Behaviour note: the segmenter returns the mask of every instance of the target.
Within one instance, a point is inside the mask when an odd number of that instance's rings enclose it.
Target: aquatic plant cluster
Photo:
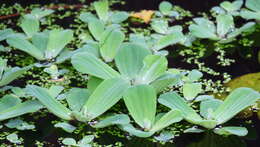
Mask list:
[[[98,132],[109,130],[113,134],[112,130],[125,133],[129,135],[144,138],[153,138],[154,141],[167,142],[184,133],[201,133],[207,131],[211,131],[219,135],[229,135],[246,136],[248,132],[247,128],[239,124],[231,125],[227,123],[239,113],[245,109],[257,104],[260,97],[259,92],[247,87],[236,88],[231,91],[220,86],[230,80],[230,75],[216,72],[203,64],[199,60],[214,53],[218,53],[219,65],[228,66],[236,61],[225,58],[226,52],[225,48],[233,47],[234,42],[242,42],[243,46],[251,47],[254,42],[250,43],[249,36],[259,31],[260,9],[260,0],[246,0],[243,8],[243,0],[237,0],[233,2],[224,1],[218,6],[211,9],[212,16],[204,15],[194,18],[191,13],[164,1],[160,3],[158,11],[144,10],[138,13],[114,10],[111,9],[113,2],[106,0],[101,0],[92,3],[90,7],[83,7],[79,14],[75,13],[75,22],[65,28],[55,24],[55,19],[73,15],[69,13],[61,15],[55,14],[55,10],[35,8],[29,12],[23,13],[17,24],[13,24],[7,21],[1,24],[0,37],[0,97],[0,128],[5,130],[16,129],[13,133],[7,132],[1,134],[0,140],[8,139],[3,143],[23,144],[23,139],[18,136],[18,132],[25,130],[37,130],[37,125],[33,120],[41,119],[52,114],[56,116],[52,125],[69,133],[73,133],[81,137],[64,137],[59,143],[70,146],[96,146],[95,138],[100,137]],[[167,58],[172,56],[187,56],[186,62],[196,64],[199,68],[190,70],[170,67]],[[210,75],[217,75],[222,74],[224,81],[214,82],[203,78],[204,73]],[[217,93],[229,93],[224,99],[217,98]],[[210,50],[202,42],[208,42],[214,47]],[[191,21],[184,22],[184,18],[193,18]],[[184,23],[179,25],[173,23],[179,21]],[[88,131],[84,131],[84,127],[88,127]],[[142,24],[146,27],[137,27]],[[28,118],[32,122],[27,122]]]

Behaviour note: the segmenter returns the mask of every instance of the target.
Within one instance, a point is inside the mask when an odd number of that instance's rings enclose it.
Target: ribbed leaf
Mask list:
[[[260,1],[258,0],[246,0],[246,4],[245,4],[247,8],[248,8],[255,11],[260,11]]]
[[[101,37],[101,34],[105,31],[105,27],[102,21],[101,21],[97,19],[95,19],[91,20],[88,24],[88,28],[91,33],[96,40],[100,41]]]
[[[0,58],[0,80],[1,82],[2,77],[7,66],[7,60],[5,59]]]
[[[102,79],[108,79],[116,77],[120,76],[119,75],[119,73],[117,72],[109,66],[99,59],[92,54],[84,52],[85,53],[78,53],[72,56],[72,60],[71,61],[74,68],[80,72],[98,77]]]
[[[104,59],[107,62],[111,62],[113,60],[117,53],[119,48],[123,41],[125,37],[124,33],[119,30],[114,30],[112,31],[111,31],[107,37],[107,39],[103,42],[105,43],[101,45],[100,51],[101,55]]]
[[[236,0],[232,2],[232,3],[228,1],[225,1],[220,4],[221,7],[225,9],[225,10],[230,12],[239,10],[243,4],[243,0]]]
[[[39,20],[33,17],[27,16],[26,16],[22,19],[21,26],[22,30],[26,33],[27,36],[31,37],[36,33],[39,31],[39,27],[40,23],[39,25]]]
[[[83,107],[82,111],[85,116],[90,120],[95,118],[102,114],[110,108],[115,104],[122,98],[123,94],[128,88],[130,85],[125,81],[119,78],[115,78],[111,79],[108,79],[103,81],[95,90],[91,95],[86,103]]]
[[[182,114],[179,110],[171,110],[171,111],[165,114],[157,121],[156,121],[154,125],[150,131],[155,132],[162,130],[164,128],[169,126],[174,123],[181,121],[183,119]]]
[[[130,79],[135,78],[140,71],[143,66],[143,61],[146,56],[150,54],[149,50],[146,49],[139,45],[132,43],[126,43],[122,44],[121,48],[115,58],[115,62],[117,67],[121,74],[126,76],[130,78]]]
[[[226,122],[236,115],[238,113],[249,106],[253,104],[260,98],[260,94],[257,92],[249,88],[237,88],[224,100],[223,104],[219,106],[213,114],[213,118],[218,121],[218,124],[221,124]]]
[[[166,88],[171,85],[175,85],[175,84],[179,83],[179,82],[181,78],[182,77],[178,74],[165,73],[164,75],[163,73],[163,75],[159,77],[150,84],[155,88],[157,93],[161,92],[162,91]]]
[[[216,33],[216,28],[213,22],[209,21],[208,19],[202,18],[196,18],[193,20],[197,23],[195,24],[191,24],[189,27],[189,31],[190,29],[191,34],[199,38],[208,38],[212,39],[217,40],[218,38],[215,33]]]
[[[185,83],[183,86],[183,94],[185,98],[185,99],[190,100],[194,99],[201,91],[202,93],[202,87],[201,83]]]
[[[152,22],[151,25],[151,26],[153,29],[154,30],[158,33],[163,34],[167,34],[169,28],[168,27],[168,21],[164,20],[156,20]]]
[[[96,11],[99,18],[104,21],[107,21],[108,17],[108,13],[109,5],[107,0],[100,0],[96,2],[94,2],[94,7]]]
[[[17,35],[13,35],[7,38],[7,43],[11,46],[27,53],[39,60],[44,60],[44,56],[43,52],[39,49],[37,48],[23,37]]]
[[[164,56],[154,55],[149,55],[145,57],[143,63],[144,61],[144,65],[140,72],[140,73],[137,79],[137,83],[146,84],[147,84],[153,81],[159,77],[164,74],[167,68],[167,64],[168,64],[167,60]]]
[[[226,127],[218,128],[214,129],[214,133],[221,135],[233,135],[242,136],[246,136],[248,134],[248,130],[244,127],[237,127],[233,126],[235,127],[229,126],[231,127]]]
[[[72,119],[71,115],[71,111],[68,109],[57,100],[50,95],[47,89],[33,85],[28,85],[26,89],[29,94],[37,98],[43,105],[47,107],[47,109],[53,113],[54,114],[61,118],[66,120],[70,120]]]
[[[13,30],[11,29],[3,29],[5,30],[0,30],[0,41],[5,40],[7,38],[8,38],[9,35],[13,34]]]
[[[156,43],[154,48],[156,49],[154,50],[158,50],[157,51],[166,47],[170,45],[176,44],[177,43],[183,40],[185,36],[183,34],[181,31],[176,31],[172,33],[164,36],[159,39]]]
[[[226,14],[222,14],[218,15],[216,19],[217,19],[217,32],[220,37],[225,37],[226,34],[234,29],[234,21],[232,15]]]
[[[33,66],[25,66],[27,67],[20,68],[18,67],[10,68],[4,72],[3,76],[2,74],[2,79],[0,81],[0,87],[8,84],[20,76],[32,67]]]
[[[46,48],[47,48],[48,40],[48,32],[40,32],[42,33],[37,33],[32,36],[32,43],[37,49],[41,50],[42,53],[45,52]]]
[[[112,23],[120,23],[126,20],[127,20],[127,19],[129,16],[130,15],[126,12],[113,12],[111,16],[110,17]]]
[[[212,115],[212,114],[223,102],[223,101],[216,99],[208,99],[210,100],[205,100],[200,103],[200,115],[207,119],[211,119]]]
[[[48,89],[50,90],[48,90],[50,95],[55,98],[63,91],[64,87],[55,85],[53,85]]]
[[[73,31],[71,30],[60,30],[54,29],[49,32],[49,36],[48,41],[47,48],[45,53],[45,57],[48,59],[55,58],[64,48],[73,38]]]
[[[155,132],[147,132],[139,130],[135,128],[130,124],[125,124],[127,125],[120,125],[120,128],[125,131],[131,134],[132,135],[139,137],[145,138],[148,137],[152,136],[154,133]]]
[[[97,86],[103,82],[103,79],[98,78],[93,76],[90,76],[88,80],[87,87],[90,93],[94,93],[93,92],[97,87]]]
[[[97,128],[101,128],[113,125],[124,125],[130,123],[130,119],[129,119],[128,115],[122,114],[115,114],[110,116],[109,116],[99,121],[97,121],[99,122],[92,127]]]
[[[81,88],[72,88],[68,93],[68,95],[66,97],[67,103],[68,101],[69,108],[73,111],[77,111],[79,112],[84,104],[86,103],[90,95],[90,94],[89,90]]]
[[[6,95],[0,99],[0,112],[5,110],[16,105],[20,104],[21,102],[21,100],[15,96],[13,95]]]
[[[171,3],[166,1],[162,1],[159,5],[159,10],[165,15],[169,14],[171,11],[172,7],[173,7]]]
[[[192,123],[198,124],[202,119],[196,112],[196,111],[189,106],[184,100],[184,98],[180,97],[177,93],[173,92],[169,92],[164,94],[163,94],[159,97],[158,102],[174,110],[176,110],[176,109],[181,111],[184,118],[188,121]]]
[[[152,126],[155,120],[156,106],[156,93],[153,87],[148,85],[138,85],[133,87],[132,87],[127,90],[124,96],[124,100],[127,108],[133,118],[137,124],[143,128],[148,130],[151,129]]]
[[[11,118],[15,117],[28,113],[32,113],[37,111],[42,108],[43,108],[43,107],[39,101],[35,100],[30,100],[28,101],[27,101],[9,108],[4,111],[1,111],[0,114],[0,121]]]

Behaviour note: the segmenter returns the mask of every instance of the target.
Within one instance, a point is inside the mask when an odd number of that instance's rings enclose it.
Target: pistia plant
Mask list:
[[[248,107],[252,105],[257,101],[258,101],[260,97],[259,93],[249,88],[238,88],[233,91],[230,94],[224,101],[212,98],[208,98],[201,101],[200,106],[200,115],[191,107],[188,104],[184,99],[175,92],[169,92],[162,95],[159,97],[158,102],[174,110],[180,110],[184,119],[192,123],[197,125],[202,126],[208,129],[213,129],[214,132],[221,135],[228,135],[232,134],[240,136],[244,136],[247,135],[247,129],[242,127],[232,127],[234,126],[221,127],[219,126],[225,123],[232,118],[238,113]],[[186,132],[200,132],[204,130],[193,128],[186,130]]]
[[[4,86],[8,84],[23,74],[33,66],[22,67],[24,68],[16,67],[11,67],[7,66],[7,60],[0,58],[0,87]]]
[[[56,57],[56,62],[59,63],[65,60],[68,55],[68,51],[65,47],[73,38],[73,31],[71,30],[63,30],[59,29],[47,30],[40,32],[39,22],[42,17],[51,13],[53,11],[46,10],[42,10],[36,9],[31,12],[31,14],[28,14],[23,18],[20,26],[24,32],[25,33],[9,33],[9,34],[6,38],[7,43],[11,46],[15,48],[25,52],[29,54],[35,58],[40,61],[50,61],[55,59]]]

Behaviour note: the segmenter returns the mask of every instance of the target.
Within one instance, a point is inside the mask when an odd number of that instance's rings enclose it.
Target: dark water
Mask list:
[[[260,147],[260,141],[259,137],[260,133],[260,124],[259,120],[255,117],[252,118],[254,126],[248,124],[249,135],[245,137],[239,137],[233,136],[225,137],[216,135],[211,132],[209,132],[198,134],[184,134],[180,137],[176,137],[173,141],[173,143],[168,143],[164,145],[157,143],[150,142],[146,140],[139,138],[134,138],[130,140],[119,138],[106,134],[102,137],[94,140],[98,142],[105,145],[114,143],[119,140],[123,142],[124,146],[133,147],[158,147],[162,146],[169,147],[247,147]],[[70,135],[65,133],[59,129],[53,128],[53,124],[51,124],[51,120],[55,120],[57,118],[53,116],[48,116],[48,119],[41,119],[36,122],[37,132],[25,131],[20,134],[25,140],[26,146],[31,146],[34,144],[34,140],[45,141],[50,142],[52,145],[49,146],[61,146],[57,143],[57,139],[62,136],[66,136]],[[220,71],[224,71],[229,73],[236,77],[247,73],[258,72],[260,71],[260,67],[255,58],[251,60],[246,60],[240,57],[236,53],[230,58],[235,58],[238,63],[224,69],[222,69],[219,67],[214,67],[214,63],[216,63],[215,58],[209,58],[205,59],[205,63],[206,62],[217,70]],[[175,0],[171,3],[178,5],[187,10],[189,10],[194,13],[199,12],[207,12],[210,8],[219,4],[223,0]],[[127,10],[131,10],[154,9],[158,9],[158,4],[163,0],[126,0],[126,5],[120,9]],[[31,4],[41,4],[43,5],[53,3],[58,4],[62,3],[71,4],[76,4],[81,3],[76,0],[10,0],[1,0],[0,3],[1,4],[13,5],[14,3],[18,3],[22,5],[27,6]],[[180,61],[182,60],[171,59],[170,57],[169,62],[171,67],[180,67],[190,69],[195,68]],[[89,4],[95,0],[86,0],[85,4]]]

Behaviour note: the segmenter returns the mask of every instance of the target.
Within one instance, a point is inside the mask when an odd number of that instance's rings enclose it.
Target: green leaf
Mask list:
[[[220,4],[220,6],[226,10],[226,11],[230,12],[239,10],[243,4],[243,0],[236,0],[232,2],[232,3],[228,1],[225,1]]]
[[[116,114],[109,116],[99,121],[97,121],[99,122],[91,127],[98,128],[102,128],[113,125],[122,125],[130,123],[130,119],[129,119],[128,115],[122,114]]]
[[[250,20],[248,19],[253,19],[260,20],[260,12],[255,12],[244,9],[243,10],[242,9],[240,13],[241,17],[243,17],[245,19]]]
[[[96,57],[92,54],[84,52],[85,53],[78,53],[72,56],[72,60],[71,61],[74,68],[80,72],[94,76],[95,76],[102,79],[108,79],[118,77],[120,76],[118,72],[113,69],[102,61]]]
[[[90,93],[94,93],[93,92],[97,87],[97,86],[103,82],[103,79],[98,78],[93,76],[90,76],[88,80],[87,86]]]
[[[121,74],[126,76],[130,79],[135,78],[138,74],[143,66],[143,61],[146,56],[150,54],[149,50],[146,49],[139,45],[132,43],[125,43],[123,44],[122,44],[121,48],[115,58],[115,62],[117,67]]]
[[[123,94],[128,88],[131,85],[125,81],[119,78],[111,78],[113,79],[108,79],[103,81],[95,90],[91,95],[86,103],[83,107],[82,111],[85,116],[90,120],[91,120],[97,117],[102,114],[110,108],[115,104],[122,98]]]
[[[160,3],[159,6],[159,10],[165,15],[169,14],[172,8],[173,7],[171,3],[166,1],[164,1]]]
[[[120,128],[125,131],[131,134],[131,135],[135,135],[135,136],[144,138],[152,136],[154,133],[155,132],[147,132],[139,130],[135,128],[130,124],[125,124],[127,125],[120,125]]]
[[[102,21],[101,21],[97,19],[95,19],[91,20],[88,24],[88,28],[91,33],[96,40],[100,41],[101,37],[101,34],[105,31],[105,27]]]
[[[216,128],[214,130],[214,133],[221,135],[233,135],[242,136],[246,136],[248,134],[248,130],[244,127],[235,127],[235,126],[233,127],[232,126],[228,127]]]
[[[31,95],[35,97],[45,106],[46,106],[49,111],[61,118],[66,120],[70,120],[72,119],[71,115],[71,111],[59,102],[58,100],[51,96],[48,90],[44,88],[38,86],[32,85],[30,85],[26,87],[27,92]]]
[[[5,40],[7,38],[8,38],[9,35],[13,34],[13,30],[11,29],[3,29],[5,30],[0,30],[0,41]]]
[[[162,91],[166,88],[171,85],[174,85],[180,82],[181,78],[182,77],[178,74],[165,73],[164,75],[163,73],[163,75],[159,77],[150,84],[155,88],[157,93],[161,92]]]
[[[246,7],[257,12],[259,12],[260,10],[260,1],[258,0],[246,0],[246,4],[245,2]]]
[[[87,101],[90,95],[90,94],[89,90],[80,88],[72,88],[68,93],[67,97],[66,95],[66,100],[68,103],[70,109],[74,111],[78,111],[79,112],[83,106]]]
[[[5,59],[0,58],[0,80],[1,80],[5,70],[6,70],[7,64],[7,60]]]
[[[56,57],[64,48],[73,38],[73,31],[71,30],[62,30],[54,29],[49,32],[49,36],[48,41],[47,48],[45,52],[45,56],[47,59],[51,59]]]
[[[38,19],[40,19],[48,15],[49,15],[54,12],[53,10],[49,9],[44,9],[46,8],[42,9],[38,8],[34,8],[29,15],[31,15]]]
[[[228,14],[221,14],[219,15],[218,15],[216,19],[217,19],[217,31],[218,35],[222,38],[225,37],[227,33],[232,31],[235,27],[234,26],[234,21],[232,15]]]
[[[167,127],[174,123],[181,121],[183,119],[182,114],[179,110],[171,110],[171,111],[165,114],[157,121],[156,121],[154,125],[150,131],[156,132],[162,130],[162,129]]]
[[[107,0],[100,0],[95,2],[94,3],[94,7],[96,11],[99,18],[103,21],[107,21],[108,17],[108,13],[109,5]]]
[[[31,38],[33,35],[39,31],[40,23],[39,25],[39,20],[33,17],[26,16],[22,19],[21,26],[22,30],[24,31],[27,36]]]
[[[244,109],[252,105],[260,98],[260,94],[257,92],[249,88],[238,88],[231,92],[231,93],[224,101],[222,105],[219,106],[213,114],[213,118],[218,121],[218,124],[221,124],[226,122],[236,115],[238,113]]]
[[[48,32],[40,32],[42,33],[37,33],[32,36],[32,43],[37,49],[41,50],[42,53],[45,52],[46,48],[47,48],[48,40],[48,36],[49,36]]]
[[[61,128],[65,131],[69,133],[72,133],[76,128],[76,127],[66,122],[61,122],[57,123],[53,126],[57,128]]]
[[[212,118],[212,114],[217,108],[218,107],[223,103],[223,101],[216,99],[208,99],[210,100],[205,100],[200,103],[200,115],[207,119],[212,119],[211,116]]]
[[[21,103],[21,100],[18,98],[12,95],[7,95],[3,96],[0,100],[0,112],[5,110],[9,108],[17,105]]]
[[[202,120],[198,122],[198,125],[202,126],[208,129],[212,129],[216,127],[218,123],[216,120]]]
[[[202,87],[201,83],[185,83],[183,86],[183,94],[185,98],[185,99],[189,100],[193,100],[198,94],[202,92]]]
[[[19,136],[15,133],[13,133],[6,136],[6,138],[7,140],[14,144],[21,144],[22,143],[22,139],[17,137]]]
[[[196,70],[193,70],[189,72],[188,77],[191,82],[198,81],[203,75],[200,71]]]
[[[244,32],[248,32],[253,29],[255,29],[255,27],[256,23],[254,22],[249,22],[243,25],[243,26],[238,29],[236,29],[232,32],[228,34],[227,38],[234,38]]]
[[[77,144],[76,140],[72,138],[64,138],[62,141],[63,144],[66,145],[72,146],[76,146]]]
[[[168,27],[168,21],[164,20],[154,20],[156,21],[152,21],[151,26],[153,29],[154,30],[158,33],[163,34],[167,34],[169,27],[168,29],[169,25]]]
[[[18,104],[5,110],[0,112],[0,121],[11,118],[15,117],[28,113],[32,113],[37,111],[42,108],[43,108],[43,107],[39,101],[35,100],[30,100],[25,102],[24,102],[20,104]]]
[[[91,13],[89,12],[83,12],[85,13],[81,13],[79,17],[79,19],[83,21],[83,22],[87,22],[88,23],[94,20],[94,21],[97,20],[97,17]]]
[[[85,136],[80,140],[78,144],[81,146],[79,147],[90,147],[92,146],[88,144],[90,143],[94,140],[95,136],[93,135],[87,135]],[[87,146],[88,145],[90,146]]]
[[[141,127],[148,130],[151,129],[152,126],[155,120],[156,106],[156,93],[153,87],[149,85],[138,85],[128,89],[124,95],[124,100],[127,108],[129,112],[137,124]]]
[[[197,124],[201,121],[202,121],[202,118],[196,112],[196,111],[185,102],[184,98],[180,97],[176,92],[169,92],[164,94],[163,94],[159,97],[158,102],[174,110],[176,110],[176,109],[181,111],[184,118],[188,121],[192,123]]]
[[[216,34],[215,35],[216,31],[216,28],[213,22],[207,19],[203,18],[196,18],[194,19],[195,23],[196,24],[191,24],[189,27],[190,33],[196,37],[199,38],[209,38],[214,40],[218,40],[218,38]]]
[[[23,37],[22,37],[18,35],[12,35],[7,38],[7,43],[11,46],[27,53],[39,60],[44,60],[44,56],[43,52],[39,49],[37,48]]]
[[[25,66],[27,67],[19,68],[20,67],[9,68],[8,71],[7,69],[3,75],[1,80],[0,81],[0,87],[8,84],[23,74],[33,66]]]
[[[127,12],[113,12],[111,16],[110,17],[112,23],[120,23],[128,19],[129,15]]]
[[[168,64],[167,60],[164,56],[154,55],[149,55],[145,57],[143,63],[144,61],[144,65],[140,72],[140,74],[138,76],[136,83],[141,84],[148,84],[153,81],[159,77],[164,74],[167,68],[167,64]]]
[[[124,40],[125,38],[125,37],[124,33],[119,30],[114,30],[112,31],[111,31],[104,42],[105,43],[101,45],[100,51],[101,55],[104,59],[107,62],[111,62],[114,58],[116,55],[118,51],[120,46]]]
[[[48,90],[50,95],[55,98],[64,90],[64,87],[55,85],[53,85],[48,89],[50,90]]]
[[[185,36],[183,34],[181,31],[178,31],[174,32],[170,34],[164,36],[159,39],[155,44],[154,49],[157,51],[166,47],[170,45],[176,44],[177,43],[183,40]]]

